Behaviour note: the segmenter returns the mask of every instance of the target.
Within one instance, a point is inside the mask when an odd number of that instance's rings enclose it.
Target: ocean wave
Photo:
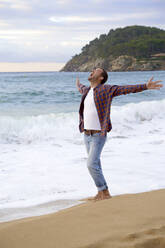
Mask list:
[[[47,141],[51,142],[52,141],[61,139],[68,140],[72,139],[74,135],[78,135],[79,131],[78,125],[79,123],[79,117],[78,112],[70,112],[68,113],[53,113],[41,115],[34,116],[30,116],[14,117],[6,115],[7,116],[1,115],[0,122],[0,143],[27,143]],[[112,106],[111,113],[111,117],[112,125],[116,131],[125,127],[129,133],[129,128],[131,125],[131,129],[136,130],[139,124],[145,123],[150,125],[154,127],[155,123],[159,123],[165,120],[165,100],[161,100],[159,101],[155,101],[135,103],[131,103],[121,106]]]
[[[165,112],[165,99],[157,101],[145,101],[138,103],[130,103],[123,106],[113,106],[112,109],[112,114],[114,119],[118,119],[118,121],[131,122],[139,122],[150,121],[155,118],[160,118],[160,119],[164,118]]]
[[[42,141],[49,141],[60,138],[62,133],[62,136],[66,135],[66,137],[72,135],[78,123],[77,113],[61,113],[57,114],[51,113],[46,115],[31,116],[17,117],[5,116],[1,116],[0,121],[0,142],[15,143],[31,143],[37,141],[41,142]]]

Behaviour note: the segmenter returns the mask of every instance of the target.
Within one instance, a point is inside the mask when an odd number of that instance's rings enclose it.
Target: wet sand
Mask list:
[[[110,199],[94,202],[82,202],[82,204],[65,209],[58,212],[34,217],[30,217],[12,221],[0,223],[0,248],[134,248],[165,248],[165,189],[161,189],[148,192],[133,194],[126,194],[114,196]]]

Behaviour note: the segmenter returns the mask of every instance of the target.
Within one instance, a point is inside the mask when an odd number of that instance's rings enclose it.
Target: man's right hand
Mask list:
[[[87,88],[88,90],[88,87],[80,83],[80,81],[78,77],[76,79],[76,85],[78,90],[82,95],[86,90]]]
[[[77,89],[79,89],[78,84],[79,86],[80,81],[78,77],[76,79],[76,83]]]

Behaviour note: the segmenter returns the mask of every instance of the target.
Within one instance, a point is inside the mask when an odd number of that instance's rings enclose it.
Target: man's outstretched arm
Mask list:
[[[164,84],[160,84],[158,83],[162,81],[160,80],[156,81],[152,81],[153,77],[148,81],[148,82],[144,84],[128,85],[122,86],[116,85],[112,85],[110,89],[113,94],[114,98],[116,96],[118,96],[123,94],[136,93],[149,89],[159,89],[164,86],[162,85]]]
[[[80,93],[83,94],[87,88],[86,86],[80,83],[79,78],[76,78],[76,86]]]

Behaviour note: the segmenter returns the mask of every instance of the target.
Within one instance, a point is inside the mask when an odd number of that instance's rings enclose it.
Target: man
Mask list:
[[[102,68],[95,68],[91,73],[88,78],[91,86],[87,87],[80,83],[79,78],[76,79],[76,85],[79,91],[82,95],[79,111],[79,129],[81,133],[84,132],[84,141],[86,148],[88,156],[87,165],[89,172],[92,177],[97,188],[98,192],[96,196],[88,199],[89,200],[94,200],[94,201],[107,199],[112,197],[109,192],[107,184],[102,171],[100,158],[101,152],[105,143],[107,138],[107,134],[112,128],[110,117],[110,110],[113,97],[115,97],[124,94],[135,93],[143,91],[149,89],[160,89],[164,85],[159,84],[160,80],[158,81],[152,81],[153,77],[146,83],[142,84],[121,86],[117,85],[111,85],[105,84],[108,78],[107,72]]]

